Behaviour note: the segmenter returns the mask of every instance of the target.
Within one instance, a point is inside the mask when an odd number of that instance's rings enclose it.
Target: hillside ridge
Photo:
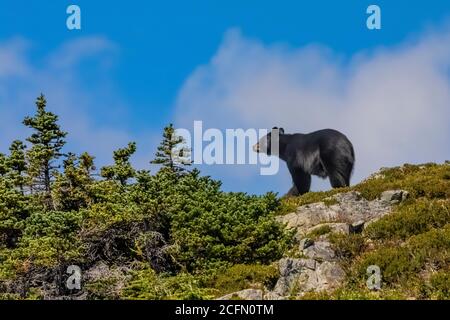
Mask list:
[[[279,199],[272,192],[262,196],[221,192],[219,182],[201,176],[197,170],[177,172],[163,169],[152,176],[145,172],[136,174],[136,182],[124,185],[113,179],[83,182],[89,186],[84,195],[88,201],[76,210],[66,209],[56,200],[57,208],[49,210],[38,206],[22,218],[15,215],[19,202],[5,202],[1,210],[0,225],[4,230],[17,230],[19,236],[10,240],[5,232],[0,247],[0,297],[4,299],[446,299],[450,298],[450,161],[442,164],[403,165],[399,167],[382,169],[355,186]],[[379,267],[381,274],[380,289],[369,288],[367,269],[370,265]],[[80,287],[68,287],[74,274],[67,273],[68,267],[75,265],[81,271]],[[7,185],[3,178],[0,196],[7,200]],[[39,198],[24,196],[21,201],[40,202]],[[66,189],[64,197],[76,195]]]

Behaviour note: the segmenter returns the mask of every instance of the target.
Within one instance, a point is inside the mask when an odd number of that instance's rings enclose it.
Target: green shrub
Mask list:
[[[393,213],[385,216],[379,220],[369,225],[365,231],[368,236],[374,239],[391,239],[393,238],[406,239],[411,236],[419,234],[435,228],[440,228],[450,222],[450,200],[436,200],[420,199],[413,203],[402,205],[396,208]]]
[[[323,225],[313,230],[306,235],[307,238],[316,239],[323,235],[330,233],[332,230],[332,228],[328,225]]]
[[[404,300],[408,297],[402,290],[396,289],[383,289],[379,291],[372,291],[367,288],[339,288],[331,292],[311,292],[307,293],[299,299],[304,300]]]
[[[362,253],[363,253],[367,246],[365,238],[360,234],[348,234],[350,235],[335,233],[330,235],[329,239],[332,244],[334,250],[335,250],[337,257],[341,259],[342,261],[347,263],[351,262]]]
[[[385,169],[380,171],[378,177],[373,177],[351,188],[358,191],[360,191],[363,197],[369,200],[376,199],[383,191],[395,189],[402,189],[409,192],[411,198],[416,199],[421,197],[425,197],[429,199],[439,198],[440,199],[450,198],[450,180],[446,178],[450,173],[450,165],[447,163],[441,165],[430,163],[429,164],[415,165],[406,164],[400,167]]]
[[[88,299],[97,300],[115,300],[120,299],[121,295],[121,289],[120,291],[121,283],[121,279],[114,275],[93,281],[85,283],[84,288],[88,294]]]
[[[48,212],[36,212],[26,219],[25,224],[24,233],[19,243],[18,248],[11,253],[11,258],[20,261],[31,261],[35,266],[52,267],[60,263],[75,261],[81,262],[84,247],[79,238],[78,233],[80,226],[82,217],[79,212],[67,212],[52,211]]]
[[[356,264],[357,277],[361,280],[365,279],[367,267],[371,265],[376,265],[380,267],[382,274],[383,282],[390,285],[415,278],[419,273],[422,270],[429,264],[442,268],[448,265],[450,261],[450,225],[440,229],[433,229],[425,233],[410,238],[404,245],[398,246],[398,244],[393,243],[387,248],[388,242],[378,249],[363,254]]]
[[[272,289],[279,277],[279,273],[278,268],[273,265],[251,265],[237,264],[217,274],[210,286],[218,290],[218,295],[223,295],[248,288],[254,286],[265,287],[269,289]]]
[[[132,278],[125,287],[122,293],[122,299],[155,300],[171,299],[172,300],[184,299],[195,300],[211,299],[213,290],[202,288],[203,281],[200,277],[196,277],[190,274],[184,273],[180,273],[175,276],[171,276],[157,275],[152,269],[147,268],[133,272]]]
[[[281,257],[291,241],[290,233],[286,231],[281,223],[276,222],[274,213],[279,203],[274,194],[270,193],[260,197],[247,195],[243,193],[227,193],[219,192],[218,187],[211,180],[203,178],[193,181],[194,177],[188,175],[180,182],[181,188],[187,183],[190,187],[180,202],[178,210],[172,214],[173,218],[171,232],[172,238],[179,249],[175,252],[176,259],[190,270],[221,261],[232,263],[269,263]]]
[[[426,288],[427,298],[445,300],[450,300],[450,271],[442,271],[436,273],[431,276],[429,282],[427,290]]]

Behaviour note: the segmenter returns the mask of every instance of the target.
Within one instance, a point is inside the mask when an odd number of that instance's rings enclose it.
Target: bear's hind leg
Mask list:
[[[329,177],[331,185],[334,188],[344,187],[349,186],[349,182],[342,174],[335,170],[334,172],[329,173]]]
[[[330,183],[333,188],[345,187],[350,185],[350,178],[352,166],[349,162],[344,159],[338,158],[334,158],[329,155],[323,158],[322,160],[329,177]]]

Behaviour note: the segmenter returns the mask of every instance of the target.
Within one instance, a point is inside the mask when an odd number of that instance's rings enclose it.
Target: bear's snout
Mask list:
[[[259,153],[259,143],[258,143],[253,146],[253,151]]]

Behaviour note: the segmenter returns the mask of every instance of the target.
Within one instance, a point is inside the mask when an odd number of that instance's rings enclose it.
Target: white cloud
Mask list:
[[[176,107],[177,126],[191,128],[193,120],[203,120],[206,127],[229,128],[268,128],[281,125],[288,132],[309,132],[324,128],[335,128],[346,134],[354,144],[356,153],[356,165],[352,183],[357,182],[380,167],[431,161],[441,162],[450,157],[450,28],[428,32],[415,39],[396,46],[357,53],[346,61],[326,47],[313,45],[293,49],[283,44],[267,45],[252,39],[247,39],[237,30],[231,30],[227,33],[221,46],[208,64],[198,67],[186,81],[179,94]],[[249,168],[244,175],[244,170],[232,166],[225,168],[204,168],[224,181],[226,186],[231,181],[249,191],[255,184],[260,185],[259,191],[274,189],[283,192],[289,188],[290,178],[286,170],[282,170],[277,178],[259,177],[257,168]],[[319,184],[316,188],[328,187],[328,182]]]
[[[84,37],[75,39],[65,43],[55,52],[48,57],[48,63],[53,68],[72,68],[75,66],[85,58],[94,56],[102,55],[103,59],[107,58],[112,53],[118,50],[117,46],[106,38],[98,36],[92,36],[88,37]]]
[[[31,132],[21,124],[24,116],[34,114],[35,110],[34,100],[42,92],[46,95],[49,110],[59,115],[62,129],[69,132],[67,150],[78,152],[87,151],[97,157],[98,166],[111,162],[112,151],[125,145],[130,141],[139,141],[138,153],[134,160],[143,168],[148,161],[149,147],[156,145],[153,136],[146,132],[137,135],[129,132],[126,128],[127,114],[130,108],[117,92],[109,73],[119,48],[107,39],[99,36],[83,37],[66,42],[40,59],[36,57],[30,58],[33,48],[33,44],[24,39],[16,38],[0,44],[0,152],[5,152],[13,139],[25,139]],[[94,62],[89,65],[91,74],[102,81],[88,79],[93,83],[86,83],[80,68],[85,59]],[[116,124],[123,121],[123,127]]]
[[[7,42],[0,45],[0,78],[18,76],[22,76],[29,73],[29,69],[24,55],[26,50],[29,46],[28,42],[23,39],[19,38],[14,38]]]

